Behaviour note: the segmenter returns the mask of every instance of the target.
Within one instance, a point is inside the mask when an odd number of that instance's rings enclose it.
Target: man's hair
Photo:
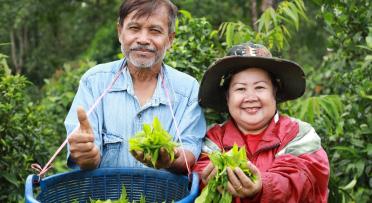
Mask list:
[[[169,33],[171,33],[175,31],[175,23],[177,15],[178,10],[176,6],[169,0],[125,0],[120,7],[119,12],[119,23],[122,27],[125,17],[127,16],[132,12],[136,12],[134,16],[132,17],[137,18],[139,18],[143,16],[145,16],[149,17],[153,14],[155,9],[159,8],[161,6],[165,6],[168,11],[168,27]]]

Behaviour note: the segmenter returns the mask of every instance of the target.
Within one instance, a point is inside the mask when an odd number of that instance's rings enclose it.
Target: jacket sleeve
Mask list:
[[[275,156],[273,163],[268,170],[261,173],[263,187],[261,193],[254,199],[258,202],[284,202],[288,203],[301,202],[327,202],[328,194],[329,168],[328,156],[321,146],[321,142],[320,138],[312,127],[307,123],[297,120],[299,124],[299,132],[295,138],[281,147],[279,152]]]
[[[288,203],[301,202],[327,202],[328,194],[329,166],[328,158],[326,153],[322,148],[320,138],[315,131],[310,125],[303,122],[299,122],[299,132],[295,138],[288,143],[284,145],[276,155],[274,160],[269,169],[261,173],[263,187],[261,193],[254,199],[258,199],[261,202],[284,202]]]
[[[261,173],[263,186],[260,199],[260,202],[327,202],[329,170],[329,165],[327,155],[323,149],[320,149],[310,154],[303,154],[298,157],[290,154],[287,154],[277,157],[272,166],[268,171]]]

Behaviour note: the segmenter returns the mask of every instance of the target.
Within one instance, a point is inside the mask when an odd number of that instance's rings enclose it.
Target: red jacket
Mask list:
[[[246,203],[251,202],[281,202],[285,203],[304,202],[327,202],[328,192],[329,168],[329,164],[327,156],[320,144],[320,139],[312,127],[308,124],[298,120],[281,115],[277,123],[273,119],[268,127],[265,131],[255,153],[251,154],[247,149],[247,156],[252,163],[260,170],[262,179],[262,188],[261,192],[251,199],[245,198],[235,198],[234,203],[242,202]],[[210,161],[208,155],[211,151],[224,149],[227,151],[236,143],[239,147],[246,146],[246,139],[236,127],[233,121],[230,120],[221,126],[217,124],[209,130],[205,139],[202,152],[193,170],[200,174]],[[205,186],[201,184],[201,189]]]

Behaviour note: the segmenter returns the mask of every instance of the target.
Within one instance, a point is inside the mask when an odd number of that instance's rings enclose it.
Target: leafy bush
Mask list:
[[[25,179],[30,172],[30,167],[31,163],[37,162],[44,163],[48,153],[48,136],[47,132],[43,130],[43,124],[47,117],[41,112],[37,108],[28,96],[27,87],[33,85],[23,76],[2,75],[0,78],[0,153],[1,157],[0,162],[0,202],[11,202],[20,201],[22,197]]]
[[[239,21],[237,22],[226,22],[221,25],[219,30],[220,34],[225,36],[225,41],[228,47],[245,42],[250,41],[257,43],[264,44],[270,49],[275,51],[279,51],[283,49],[287,44],[289,38],[291,38],[291,27],[294,27],[298,31],[301,18],[307,19],[305,12],[305,8],[304,4],[302,0],[295,0],[292,2],[288,1],[284,1],[280,2],[275,10],[271,6],[265,10],[257,21],[258,26],[258,30],[256,31],[251,27]]]
[[[194,18],[186,11],[180,11],[183,15],[177,20],[176,37],[171,49],[168,52],[165,62],[175,68],[191,75],[200,80],[204,72],[213,61],[222,54],[214,31],[210,23],[204,18]]]
[[[78,62],[72,62],[64,66],[64,70],[57,71],[51,80],[47,80],[43,90],[45,95],[41,101],[32,101],[29,95],[33,95],[29,91],[34,85],[22,76],[14,76],[0,72],[0,113],[0,152],[1,156],[0,163],[0,202],[16,202],[22,199],[25,180],[28,174],[36,173],[30,170],[31,163],[39,163],[43,166],[67,136],[64,127],[63,122],[75,94],[81,75],[86,71],[88,67],[92,67],[94,63],[87,61],[80,61]],[[59,172],[66,170],[65,164],[65,156],[59,156],[51,171],[52,173]]]
[[[317,129],[342,128],[341,133],[333,133],[323,137],[323,145],[327,152],[330,160],[331,168],[330,191],[329,202],[370,202],[372,182],[371,173],[372,147],[371,143],[372,129],[372,77],[371,79],[372,71],[371,67],[372,57],[372,12],[369,8],[371,4],[370,1],[364,0],[356,2],[351,0],[326,1],[320,0],[317,3],[323,7],[318,16],[324,19],[325,25],[325,29],[329,35],[327,47],[329,52],[324,56],[323,64],[311,73],[314,75],[312,83],[316,85],[313,94],[333,94],[338,95],[343,105],[342,113],[340,121],[334,118],[334,123],[330,125],[319,121],[316,125]],[[336,106],[330,106],[330,110]]]

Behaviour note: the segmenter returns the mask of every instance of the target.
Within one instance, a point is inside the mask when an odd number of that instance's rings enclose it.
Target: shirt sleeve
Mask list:
[[[206,133],[206,123],[203,111],[202,110],[198,103],[198,95],[197,97],[199,86],[196,80],[194,80],[194,84],[190,90],[190,98],[186,105],[185,109],[182,116],[180,116],[179,127],[182,143],[182,147],[186,149],[191,151],[197,160],[200,154],[202,142],[202,140]]]
[[[83,76],[79,83],[79,87],[77,92],[75,96],[70,109],[64,122],[66,130],[68,136],[79,124],[77,116],[77,107],[82,106],[87,113],[89,109],[93,104],[95,100],[95,95],[94,95],[91,87],[87,78]],[[99,108],[97,107],[88,117],[90,124],[93,129],[95,138],[95,142],[96,146],[100,149],[100,152],[102,152],[102,139],[100,135],[101,128],[100,126],[102,122],[99,122],[99,118],[98,114]],[[67,143],[67,164],[69,168],[79,168],[70,158],[70,153],[69,146]]]

